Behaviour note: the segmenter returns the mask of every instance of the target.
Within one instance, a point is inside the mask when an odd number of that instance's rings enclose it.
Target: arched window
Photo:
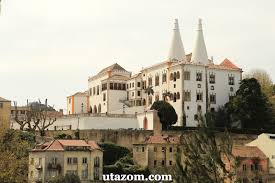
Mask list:
[[[177,99],[180,99],[180,94],[181,93],[177,92]]]
[[[98,107],[98,113],[101,113],[101,104],[99,104]]]
[[[94,113],[97,113],[97,108],[95,104],[94,106],[94,111],[93,109]]]
[[[173,80],[176,81],[177,77],[176,71],[175,73],[174,71]]]
[[[181,72],[177,71],[177,79],[180,79],[180,73]]]
[[[146,103],[146,100],[144,98],[143,100],[143,104],[145,107]]]
[[[170,75],[170,79],[172,82],[173,78],[173,73],[171,73]]]
[[[177,98],[177,94],[175,92],[173,96],[173,101],[176,102]]]
[[[93,113],[92,108],[92,106],[90,106],[90,113]]]
[[[100,167],[100,157],[95,157],[94,160],[94,167]]]
[[[143,129],[146,130],[148,129],[148,120],[146,116],[145,115],[143,122]]]

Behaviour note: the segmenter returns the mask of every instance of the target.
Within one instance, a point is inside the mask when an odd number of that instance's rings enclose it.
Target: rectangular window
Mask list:
[[[197,72],[196,75],[196,81],[202,81],[202,73],[201,72]]]
[[[54,157],[52,159],[52,164],[55,165],[57,164],[57,159],[58,158]]]
[[[141,96],[141,91],[137,91],[137,95],[140,96]]]
[[[157,74],[155,77],[155,86],[159,86],[159,76]]]
[[[122,84],[120,83],[118,83],[118,90],[122,90]]]
[[[190,71],[184,71],[184,80],[190,80]]]
[[[169,149],[169,152],[173,152],[173,148],[171,146]]]
[[[78,162],[76,157],[74,157],[73,160],[73,164],[77,164],[77,162]]]
[[[148,78],[148,86],[152,86],[152,78],[150,78],[152,77]]]
[[[184,94],[184,101],[191,101],[191,92],[189,91],[185,91]]]
[[[154,166],[158,165],[157,164],[157,161],[155,159],[154,161]]]
[[[145,147],[142,147],[142,152],[146,151],[145,150]]]
[[[103,93],[103,101],[106,101],[106,93]]]
[[[142,89],[146,89],[146,81],[143,81],[142,88]]]
[[[72,164],[72,158],[67,158],[67,164]]]
[[[99,95],[99,86],[97,86],[97,95]]]
[[[134,92],[132,92],[132,97],[134,97]]]
[[[212,72],[209,76],[209,83],[214,84],[215,84],[215,74],[213,73]]]
[[[169,165],[172,165],[172,161],[169,161]]]
[[[234,85],[235,81],[233,80],[235,80],[233,75],[229,75],[228,79],[229,85]]]
[[[112,83],[110,83],[110,90],[113,90],[114,88],[114,84]]]
[[[123,84],[122,86],[122,90],[126,90],[126,84]]]
[[[116,83],[114,83],[114,90],[117,90],[118,88],[118,84]]]
[[[141,87],[141,83],[139,82],[137,82],[137,87]]]
[[[164,73],[162,75],[162,83],[168,82],[167,81],[167,75],[168,74]]]
[[[157,147],[154,147],[154,152],[157,152]]]
[[[216,104],[216,94],[210,94],[210,103],[212,104]]]
[[[196,99],[196,101],[203,101],[203,94],[201,92],[197,92]]]
[[[107,89],[107,83],[103,83],[105,84],[102,84],[102,91],[108,90]]]
[[[86,170],[82,170],[82,177],[83,179],[87,179],[88,177],[88,169],[84,169]]]
[[[93,89],[93,95],[96,95],[96,91],[94,86]]]
[[[87,157],[83,157],[82,160],[82,164],[87,164]]]

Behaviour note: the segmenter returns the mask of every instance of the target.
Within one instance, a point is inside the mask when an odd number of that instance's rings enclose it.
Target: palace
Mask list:
[[[174,25],[172,39],[168,56],[166,60],[143,69],[134,75],[116,63],[102,70],[97,74],[88,78],[88,84],[89,104],[91,113],[124,114],[145,114],[154,102],[160,100],[165,100],[171,104],[175,109],[178,115],[178,119],[177,126],[185,126],[192,127],[197,126],[197,121],[198,113],[204,114],[208,111],[214,110],[228,102],[230,97],[234,96],[239,87],[239,83],[242,78],[242,69],[233,64],[229,59],[225,59],[219,64],[214,64],[213,59],[209,59],[204,38],[201,19],[199,20],[196,38],[192,53],[186,55],[180,33],[178,21],[176,18]],[[142,128],[146,129],[146,125]]]

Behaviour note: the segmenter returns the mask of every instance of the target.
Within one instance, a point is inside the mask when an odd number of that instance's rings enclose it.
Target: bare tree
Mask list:
[[[26,111],[24,114],[20,114],[20,117],[19,115],[18,106],[17,108],[17,103],[18,102],[14,101],[14,109],[15,107],[14,113],[15,111],[14,121],[20,125],[20,130],[24,130],[24,129],[27,124],[29,129],[33,128],[31,126],[31,111],[27,110]],[[28,100],[27,102],[27,108],[28,106]]]

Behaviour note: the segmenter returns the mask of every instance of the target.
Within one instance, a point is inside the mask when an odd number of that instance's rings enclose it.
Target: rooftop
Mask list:
[[[61,140],[57,139],[50,142],[46,142],[42,144],[37,145],[32,151],[65,151],[65,147],[86,147],[90,150],[97,150],[95,149],[101,150],[101,149],[97,144],[95,141],[76,140]]]
[[[232,150],[233,155],[237,157],[248,158],[257,158],[266,159],[267,157],[265,155],[258,147],[254,146],[234,146]]]
[[[116,70],[123,71],[127,72],[123,67],[116,63],[103,69],[99,72],[99,74],[102,73],[106,73],[104,72]]]
[[[11,101],[4,98],[0,97],[0,102],[9,102]]]

